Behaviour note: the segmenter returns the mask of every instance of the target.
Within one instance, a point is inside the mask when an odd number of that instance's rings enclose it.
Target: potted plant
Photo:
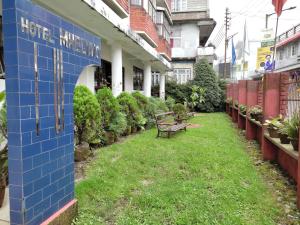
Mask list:
[[[292,144],[295,151],[298,151],[299,135],[299,126],[300,116],[298,112],[297,112],[293,114],[291,118],[288,122],[287,125],[287,132],[288,136],[291,141],[291,145]]]
[[[235,108],[238,108],[239,106],[239,104],[237,100],[235,100],[234,103]]]
[[[290,142],[290,140],[288,136],[288,120],[284,120],[278,131],[280,140],[282,144],[289,144]]]
[[[175,118],[176,122],[181,123],[182,123],[182,121],[187,119],[187,111],[184,105],[179,103],[178,103],[173,107],[174,115],[175,113]]]
[[[282,125],[283,118],[282,115],[278,115],[280,116],[273,118],[270,120],[266,120],[264,124],[266,127],[267,125],[267,127],[270,137],[275,138],[279,138],[280,136],[278,130],[279,132],[279,129]]]
[[[242,104],[239,105],[240,112],[241,114],[246,115],[247,110],[247,106]]]
[[[226,100],[226,103],[230,105],[231,106],[233,102],[232,98],[230,97],[229,96]]]
[[[262,111],[263,113],[262,108],[262,107],[258,105],[251,107],[249,111],[250,117],[253,119],[258,120],[256,121],[262,122],[263,118]]]

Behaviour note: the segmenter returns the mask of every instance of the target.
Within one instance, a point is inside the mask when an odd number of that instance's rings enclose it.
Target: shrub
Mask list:
[[[170,96],[168,96],[166,102],[165,102],[169,110],[169,111],[173,111],[173,108],[176,102],[175,103],[175,99],[174,99]]]
[[[165,112],[169,111],[168,106],[167,108],[166,102],[160,99],[161,98],[152,97],[148,99],[150,100],[149,101],[153,104],[154,109],[153,107],[155,113],[153,114],[161,112]]]
[[[75,88],[74,97],[74,113],[75,133],[78,143],[81,144],[82,142],[95,143],[95,139],[99,139],[101,136],[102,127],[101,126],[101,115],[100,106],[97,99],[87,87],[79,85]]]
[[[220,97],[221,90],[219,86],[216,74],[211,65],[210,66],[206,59],[202,59],[197,63],[195,64],[194,69],[194,80],[190,82],[192,83],[190,84],[195,85],[203,88],[206,90],[205,95],[205,102],[198,105],[197,105],[196,109],[200,111],[211,112],[218,111],[221,101],[221,95]]]
[[[98,102],[99,103],[102,117],[102,122],[103,128],[107,131],[111,129],[109,128],[113,120],[117,115],[120,111],[120,106],[116,98],[114,97],[110,88],[105,87],[103,88],[98,90],[96,95]]]
[[[127,127],[127,123],[126,116],[125,114],[121,112],[117,112],[115,116],[112,119],[108,130],[113,132],[116,137],[117,135],[117,137],[124,133]]]
[[[133,96],[126,92],[122,92],[117,98],[121,108],[121,112],[122,112],[126,115],[127,119],[127,127],[136,127],[143,128],[146,122],[144,117],[143,116],[141,111],[138,106],[136,99]]]
[[[167,82],[166,83],[165,91],[166,93],[166,97],[172,97],[175,101],[177,103],[182,103],[182,104],[187,101],[187,100],[191,94],[191,89],[188,84],[178,84],[174,81],[169,81]]]
[[[194,110],[195,110],[196,107],[200,107],[201,105],[201,104],[205,103],[205,96],[206,90],[204,88],[194,85],[193,85],[191,89],[192,89],[192,93],[190,97],[190,102],[189,104],[191,109]]]
[[[176,117],[178,120],[182,120],[187,118],[187,112],[186,108],[183,104],[179,103],[177,103],[174,107],[174,113]]]

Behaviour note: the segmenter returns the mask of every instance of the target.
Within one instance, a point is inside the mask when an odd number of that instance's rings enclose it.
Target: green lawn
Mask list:
[[[91,164],[87,172],[87,179],[76,185],[76,194],[79,201],[80,215],[77,224],[145,224],[149,225],[172,224],[193,225],[197,224],[218,225],[225,224],[229,225],[242,224],[252,225],[277,224],[280,210],[270,192],[245,151],[245,144],[240,140],[227,115],[221,114],[207,114],[191,119],[191,123],[201,124],[200,128],[190,129],[185,133],[179,133],[170,139],[162,138],[156,139],[156,130],[154,129],[135,136],[130,137],[123,142],[100,150],[96,160]]]

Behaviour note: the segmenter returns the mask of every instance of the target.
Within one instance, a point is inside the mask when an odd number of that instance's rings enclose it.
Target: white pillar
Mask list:
[[[151,97],[151,79],[152,75],[151,70],[151,66],[148,62],[146,65],[145,63],[144,70],[144,95],[147,97]]]
[[[165,76],[164,74],[160,74],[160,98],[163,100],[165,100]]]
[[[114,96],[118,96],[122,91],[122,49],[120,44],[116,43],[114,43],[111,48],[112,55],[111,59],[112,63],[112,91]]]

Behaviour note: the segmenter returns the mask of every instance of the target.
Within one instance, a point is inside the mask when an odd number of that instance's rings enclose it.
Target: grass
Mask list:
[[[253,225],[277,224],[280,213],[280,209],[268,189],[262,178],[253,165],[250,158],[245,151],[245,144],[240,140],[226,114],[206,114],[202,116],[193,118],[190,122],[202,125],[200,128],[192,129],[178,134],[169,139],[161,138],[155,139],[156,131],[155,129],[130,137],[121,143],[100,150],[96,160],[88,167],[87,178],[76,185],[76,196],[79,200],[80,214],[77,224],[123,224],[150,225],[171,224],[193,225],[197,224],[206,225],[240,225],[244,224]]]

